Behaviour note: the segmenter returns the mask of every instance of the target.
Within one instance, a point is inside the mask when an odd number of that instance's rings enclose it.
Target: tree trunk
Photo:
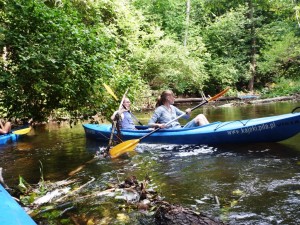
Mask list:
[[[184,44],[185,48],[187,46],[188,32],[189,25],[190,9],[190,0],[187,0],[186,5],[186,20],[185,31]]]
[[[300,29],[300,25],[299,12],[299,8],[297,6],[297,1],[295,0],[291,1],[295,4],[295,11],[297,22]]]
[[[249,5],[249,18],[251,22],[251,28],[250,33],[251,39],[251,43],[250,62],[250,71],[251,77],[248,86],[248,90],[251,92],[253,92],[254,88],[254,84],[256,73],[256,41],[255,26],[254,17],[253,12],[254,14],[254,8],[252,0],[250,0],[248,1]]]

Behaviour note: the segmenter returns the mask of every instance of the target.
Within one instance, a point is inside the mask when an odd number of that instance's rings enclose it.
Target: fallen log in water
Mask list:
[[[265,99],[261,99],[257,100],[249,101],[250,104],[267,103],[272,102],[284,101],[295,100],[296,98],[296,96],[284,96],[282,97],[278,97]]]
[[[273,102],[284,101],[298,100],[300,99],[300,95],[299,94],[295,94],[290,96],[285,96],[270,98],[260,99],[259,100],[260,96],[254,95],[249,95],[234,97],[222,97],[217,100],[217,102],[234,101],[239,104],[243,103],[252,104],[256,104]],[[205,99],[203,98],[178,98],[175,100],[175,104],[188,103],[194,103],[201,102]],[[236,104],[234,103],[229,103],[232,104]]]
[[[175,104],[184,103],[199,103],[205,100],[204,98],[176,98],[175,100]],[[238,97],[221,97],[216,101],[225,101],[240,100],[240,98]]]

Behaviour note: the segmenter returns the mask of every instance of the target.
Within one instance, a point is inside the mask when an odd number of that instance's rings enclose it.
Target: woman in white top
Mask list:
[[[173,106],[175,100],[175,96],[171,90],[167,90],[161,93],[161,95],[157,102],[156,107],[157,107],[154,112],[150,120],[149,121],[148,125],[155,128],[162,128],[175,129],[182,128],[178,120],[176,120],[166,126],[165,124],[179,116],[183,114],[187,114],[183,116],[183,118],[188,119],[189,119],[191,113],[191,109],[189,108],[184,112],[177,108],[178,107]],[[186,124],[183,128],[187,128],[205,125],[210,123],[207,119],[203,114],[199,114],[192,120]]]

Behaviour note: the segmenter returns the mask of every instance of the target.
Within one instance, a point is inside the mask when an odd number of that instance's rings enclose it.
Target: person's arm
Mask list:
[[[111,117],[111,120],[114,121],[117,113],[118,113],[118,109],[117,111],[115,111]]]
[[[153,128],[162,128],[160,129],[166,128],[165,124],[163,123],[158,123],[159,120],[161,116],[162,110],[161,112],[160,108],[156,108],[153,114],[148,123],[149,126]]]
[[[182,116],[182,118],[187,119],[189,119],[190,118],[191,110],[190,108],[186,109],[186,111],[184,112],[179,109],[178,108],[174,106],[175,111],[177,116],[179,116],[183,114],[184,114],[186,115]]]
[[[157,109],[156,109],[153,114],[148,123],[149,126],[151,127],[155,127],[156,125],[157,119],[158,121],[159,116],[157,112]]]
[[[121,109],[116,111],[115,111],[111,117],[111,120],[115,120],[116,115],[119,114],[121,119],[125,118],[124,117],[123,113],[128,110],[124,109]]]
[[[160,116],[160,112],[158,108],[156,108],[153,114],[148,123],[149,126],[153,128],[155,128],[159,127],[159,123],[157,123],[158,120]]]

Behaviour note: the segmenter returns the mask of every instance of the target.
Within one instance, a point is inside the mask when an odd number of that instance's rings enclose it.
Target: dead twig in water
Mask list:
[[[94,176],[92,179],[78,188],[68,193],[64,196],[56,200],[55,202],[59,202],[66,198],[67,197],[77,192],[86,186],[96,180],[95,179]]]
[[[0,169],[0,182],[3,186],[5,189],[9,189],[9,188],[4,181],[2,174],[2,172],[3,168],[1,166]]]

